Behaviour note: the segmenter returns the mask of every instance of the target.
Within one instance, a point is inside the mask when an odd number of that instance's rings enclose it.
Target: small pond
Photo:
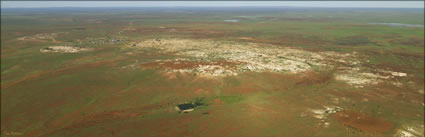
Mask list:
[[[182,104],[178,104],[177,107],[179,111],[179,112],[183,112],[185,113],[195,110],[193,109],[199,106],[205,105],[207,104],[202,103],[204,99],[205,98],[197,98],[195,101],[183,103]]]
[[[196,107],[196,105],[193,105],[195,104],[189,102],[189,103],[178,104],[177,107],[181,110],[185,110],[192,109]]]

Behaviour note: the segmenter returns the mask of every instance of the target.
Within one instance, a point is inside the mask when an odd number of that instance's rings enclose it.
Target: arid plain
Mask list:
[[[247,7],[243,8],[70,8],[34,9],[2,9],[1,24],[1,136],[26,136],[193,136],[282,136],[355,137],[359,136],[374,137],[424,137],[424,9],[376,9],[278,8]]]

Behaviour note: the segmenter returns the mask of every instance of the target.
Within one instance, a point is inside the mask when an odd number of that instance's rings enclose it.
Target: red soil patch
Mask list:
[[[197,89],[199,90],[195,90],[194,93],[198,95],[209,95],[209,91],[201,89]]]
[[[24,82],[32,80],[38,79],[43,76],[46,76],[42,78],[49,78],[49,76],[52,77],[65,74],[69,74],[84,70],[86,70],[90,68],[95,68],[101,66],[109,65],[113,65],[118,62],[122,60],[124,59],[115,60],[109,60],[91,63],[88,63],[74,66],[66,67],[54,70],[45,71],[28,75],[18,80],[6,83],[1,87],[5,89]]]
[[[365,114],[359,112],[349,111],[340,111],[342,112],[337,112],[333,117],[341,123],[350,128],[354,128],[365,132],[378,133],[382,133],[387,132],[391,130],[394,124],[391,122],[380,118],[369,116]]]
[[[332,79],[332,72],[324,72],[320,73],[313,71],[306,71],[308,72],[304,72],[303,75],[302,79],[298,79],[296,83],[296,85],[310,85],[324,83]]]
[[[142,113],[140,112],[136,112],[126,111],[120,110],[122,111],[117,111],[103,112],[94,114],[84,117],[81,121],[76,123],[69,127],[67,128],[74,128],[84,126],[89,126],[89,125],[97,123],[111,120],[115,120],[125,118],[131,118],[142,115]]]
[[[213,104],[216,105],[220,105],[225,103],[221,102],[222,101],[218,98],[217,98],[213,100]]]
[[[145,114],[149,113],[153,110],[162,108],[168,104],[168,102],[162,102],[158,104],[147,105],[142,107],[141,107],[125,109],[121,110],[117,110],[101,112],[90,114],[86,116],[82,117],[78,117],[79,120],[74,120],[76,121],[71,124],[59,129],[55,128],[49,129],[49,131],[47,132],[41,133],[37,131],[32,134],[39,135],[44,135],[48,136],[59,132],[68,131],[73,131],[82,129],[88,127],[107,124],[109,122],[111,122],[119,120],[124,120],[144,115]],[[78,111],[76,112],[80,113],[90,108],[84,108],[84,110]],[[76,119],[75,115],[73,118]],[[72,114],[76,114],[78,113],[74,113]]]

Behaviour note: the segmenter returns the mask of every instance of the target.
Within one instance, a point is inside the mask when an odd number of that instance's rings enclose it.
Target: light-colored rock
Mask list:
[[[45,53],[53,52],[60,53],[75,53],[83,51],[87,51],[91,50],[87,48],[82,48],[70,46],[51,46],[47,48],[40,49],[40,52]]]
[[[164,53],[168,53],[180,56],[182,60],[189,61],[208,62],[223,61],[237,64],[233,66],[220,64],[202,65],[191,68],[177,69],[167,69],[164,71],[174,73],[194,73],[198,76],[205,77],[220,77],[233,76],[245,72],[267,72],[290,73],[295,74],[311,70],[314,68],[327,68],[338,69],[334,76],[336,80],[343,81],[355,87],[360,88],[366,85],[374,85],[396,77],[408,76],[406,73],[383,70],[372,70],[371,68],[363,67],[363,62],[357,58],[360,53],[313,52],[288,47],[278,46],[268,44],[248,43],[238,43],[230,41],[216,41],[205,39],[154,39],[142,41],[128,46],[129,48],[140,49],[155,49]],[[157,60],[157,62],[161,62],[174,61],[178,64],[177,60]],[[403,86],[399,83],[394,83],[399,86]],[[382,72],[382,75],[375,72]]]
[[[396,131],[394,135],[394,137],[423,137],[424,135],[424,125],[408,125],[406,124],[402,126],[398,129]]]

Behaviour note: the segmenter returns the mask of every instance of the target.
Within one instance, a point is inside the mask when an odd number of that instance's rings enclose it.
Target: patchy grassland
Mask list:
[[[154,8],[138,9],[53,9],[49,10],[35,9],[2,11],[1,44],[1,136],[8,136],[348,136],[376,136],[380,137],[395,136],[424,136],[424,27],[402,27],[372,24],[381,23],[424,24],[423,9],[288,9],[283,8],[261,9],[222,9],[212,8],[206,9]],[[204,104],[187,113],[179,113],[174,107],[185,102],[200,102]],[[237,20],[229,23],[223,20]]]

